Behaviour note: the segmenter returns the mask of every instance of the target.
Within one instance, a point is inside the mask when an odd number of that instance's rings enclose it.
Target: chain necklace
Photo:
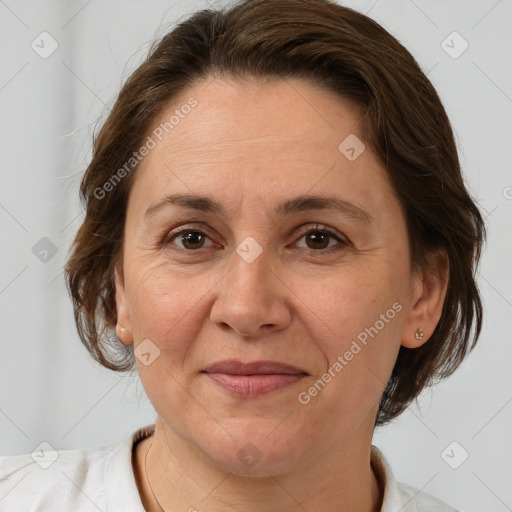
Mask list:
[[[155,494],[150,481],[147,473],[146,466],[147,457],[152,446],[154,441],[152,440],[151,444],[149,448],[146,453],[144,460],[144,471],[146,478],[147,481],[152,492],[154,498],[160,507],[163,512],[165,512],[165,510],[159,501]]]

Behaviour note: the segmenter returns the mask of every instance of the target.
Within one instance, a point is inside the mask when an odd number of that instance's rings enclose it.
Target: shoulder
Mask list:
[[[397,482],[395,478],[389,462],[384,455],[376,446],[372,445],[371,450],[371,465],[381,485],[383,492],[383,499],[381,512],[395,512],[399,510],[402,512],[458,512],[457,510],[431,495],[414,488],[406,484]]]
[[[141,428],[129,435],[120,443],[116,445],[90,449],[54,450],[48,445],[31,453],[12,456],[0,456],[0,511],[5,512],[47,512],[79,510],[81,512],[96,512],[106,510],[129,512],[144,512],[132,467],[132,455],[134,444],[154,433],[154,424]]]
[[[0,457],[0,495],[2,510],[8,511],[23,510],[27,512],[36,511],[56,510],[58,505],[85,511],[104,509],[104,498],[103,472],[106,460],[114,447],[94,449],[81,449],[56,451],[49,449],[22,455]]]
[[[431,495],[420,491],[408,485],[401,483],[397,483],[397,487],[403,503],[409,507],[404,510],[409,510],[416,512],[460,512],[445,503]]]

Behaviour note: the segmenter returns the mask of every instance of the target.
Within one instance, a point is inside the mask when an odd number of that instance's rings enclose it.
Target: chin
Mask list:
[[[303,446],[304,438],[285,429],[276,429],[276,422],[251,420],[252,425],[246,425],[246,428],[238,422],[236,430],[227,428],[232,435],[230,436],[219,427],[222,432],[220,437],[211,436],[214,432],[210,432],[210,436],[203,438],[206,442],[206,446],[199,446],[202,451],[220,468],[224,471],[246,477],[268,477],[272,475],[282,474],[295,469],[302,450],[298,447]]]

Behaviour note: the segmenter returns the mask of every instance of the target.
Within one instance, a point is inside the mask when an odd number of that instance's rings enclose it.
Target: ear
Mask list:
[[[402,336],[402,346],[409,348],[417,348],[424,344],[432,335],[441,317],[449,279],[449,261],[446,252],[442,250],[429,255],[426,268],[421,268],[416,271],[412,285],[412,304]],[[420,328],[424,335],[417,339],[416,334]]]
[[[131,319],[126,292],[124,284],[124,277],[121,269],[120,271],[117,264],[114,270],[115,276],[116,298],[116,310],[117,316],[116,333],[121,342],[127,345],[133,345],[133,337]]]

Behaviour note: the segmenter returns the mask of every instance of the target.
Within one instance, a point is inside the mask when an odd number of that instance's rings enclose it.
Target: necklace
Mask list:
[[[159,501],[155,494],[148,476],[147,474],[146,465],[147,457],[152,446],[153,442],[153,439],[151,443],[151,444],[145,455],[144,460],[144,471],[145,475],[153,496],[163,512],[165,512],[165,510]]]

